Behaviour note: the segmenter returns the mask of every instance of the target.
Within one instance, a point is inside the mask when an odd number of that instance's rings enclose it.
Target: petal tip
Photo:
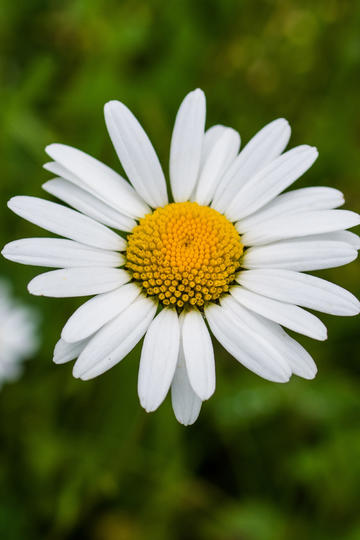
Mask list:
[[[16,203],[18,200],[19,196],[15,196],[11,198],[10,198],[7,203],[7,207],[11,210],[13,211],[16,207]]]
[[[30,281],[28,285],[27,284],[27,289],[30,294],[37,296],[42,296],[42,294],[41,290],[37,289],[33,282],[35,281],[36,278],[34,278],[34,280]]]
[[[76,362],[73,367],[72,372],[73,377],[77,379],[82,378],[83,374],[84,375],[79,368],[78,364]]]
[[[119,106],[122,103],[117,100],[111,100],[107,102],[106,102],[104,106],[104,112],[105,114],[110,113],[112,108]]]
[[[52,154],[54,150],[56,151],[61,145],[58,143],[52,143],[48,145],[44,148],[45,152],[46,153],[52,157]]]

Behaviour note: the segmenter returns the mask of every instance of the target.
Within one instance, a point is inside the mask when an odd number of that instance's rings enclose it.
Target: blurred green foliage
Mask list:
[[[6,540],[247,540],[330,539],[353,540],[360,538],[359,338],[357,320],[322,317],[329,329],[329,341],[320,344],[301,339],[318,363],[319,373],[314,382],[294,378],[287,386],[265,382],[248,371],[217,346],[217,390],[193,428],[182,428],[173,417],[169,400],[154,415],[148,415],[137,405],[136,386],[139,346],[126,360],[99,379],[85,383],[72,379],[70,365],[56,367],[51,362],[53,346],[67,317],[82,301],[30,298],[25,285],[39,270],[1,261],[1,274],[11,277],[16,294],[43,312],[42,346],[18,383],[5,385],[0,396],[0,538]],[[110,0],[24,1],[2,0],[0,14],[0,52],[1,244],[13,239],[47,234],[9,213],[4,202],[14,194],[41,195],[41,185],[49,176],[40,167],[46,159],[43,149],[48,142],[62,142],[79,147],[118,169],[118,163],[104,126],[101,107],[110,99],[122,99],[140,118],[167,169],[169,140],[176,110],[185,93],[199,85],[207,92],[209,125],[220,122],[238,128],[244,141],[275,116],[286,116],[294,128],[291,144],[306,143],[318,146],[321,158],[297,186],[328,185],[342,189],[351,208],[359,211],[360,129],[360,3],[349,0],[169,0]],[[320,274],[359,293],[357,263]]]

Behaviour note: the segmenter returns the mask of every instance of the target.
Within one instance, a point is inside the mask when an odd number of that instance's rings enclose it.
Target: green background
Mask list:
[[[40,352],[27,364],[21,381],[3,386],[0,396],[0,538],[6,540],[217,540],[360,539],[359,342],[357,320],[322,316],[329,329],[329,340],[323,344],[300,338],[319,364],[319,374],[313,382],[294,377],[286,386],[264,381],[246,370],[217,345],[217,389],[193,427],[185,428],[175,421],[168,399],[156,413],[148,416],[138,405],[136,390],[139,346],[125,361],[99,378],[85,383],[73,379],[70,365],[52,365],[52,349],[66,320],[82,300],[33,298],[26,293],[26,283],[41,270],[1,260],[1,274],[11,278],[16,295],[42,312]],[[40,166],[47,160],[43,148],[50,142],[63,142],[83,149],[118,169],[117,158],[105,130],[101,107],[110,99],[122,100],[135,112],[151,138],[167,171],[169,141],[176,110],[185,93],[199,86],[207,93],[207,126],[220,122],[238,129],[245,142],[266,123],[279,116],[287,117],[293,127],[291,146],[304,142],[319,147],[320,159],[296,186],[329,185],[344,191],[348,207],[359,211],[360,119],[360,2],[344,0],[293,1],[215,0],[66,1],[2,0],[0,12],[0,97],[1,244],[17,238],[47,234],[7,211],[5,201],[15,194],[41,195],[41,184],[50,176]],[[318,273],[359,294],[358,265]]]

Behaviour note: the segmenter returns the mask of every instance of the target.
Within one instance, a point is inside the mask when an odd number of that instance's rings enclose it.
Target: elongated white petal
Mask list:
[[[359,250],[360,248],[360,237],[356,234],[352,232],[348,231],[336,231],[338,232],[330,233],[328,237],[332,239],[330,240],[343,241],[349,243],[354,249]]]
[[[62,338],[68,342],[74,342],[86,338],[98,330],[128,307],[140,294],[140,288],[132,283],[128,283],[115,290],[95,296],[86,302],[77,309],[69,319],[62,330]]]
[[[214,125],[207,129],[204,134],[202,149],[201,164],[201,168],[202,168],[214,146],[226,131],[227,129],[233,129],[223,125]]]
[[[343,195],[340,191],[333,188],[325,187],[310,187],[291,191],[283,194],[277,197],[260,210],[238,222],[236,226],[240,233],[246,232],[270,219],[285,215],[308,211],[333,209],[344,204],[344,199]]]
[[[202,205],[208,205],[213,197],[219,181],[221,177],[230,164],[235,159],[240,147],[240,136],[236,131],[230,128],[225,128],[223,133],[213,146],[207,158],[202,167],[199,179],[195,189],[195,193],[192,199]]]
[[[136,118],[124,104],[118,101],[109,101],[104,108],[105,120],[109,134],[120,161],[130,181],[136,190],[149,205],[154,208],[166,205],[168,201],[165,178],[158,158],[154,149],[147,135]]]
[[[343,210],[319,210],[321,211],[303,212],[291,215],[285,215],[267,220],[253,227],[241,237],[243,245],[253,245],[266,244],[280,240],[291,238],[324,233],[350,228],[360,223],[359,215],[354,212]]]
[[[170,154],[170,179],[173,196],[175,202],[182,202],[188,200],[192,193],[198,178],[202,153],[202,147],[204,136],[204,131],[206,111],[206,106],[204,93],[199,89],[189,92],[181,104],[177,114],[172,135]]]
[[[211,330],[216,338],[222,345],[232,356],[246,367],[263,378],[276,382],[287,382],[291,375],[291,369],[287,362],[274,345],[271,338],[271,333],[267,332],[264,326],[259,324],[255,317],[248,310],[243,309],[241,314],[240,309],[235,312],[233,306],[235,301],[229,296],[222,301],[223,305],[219,306],[215,304],[211,304],[205,308],[205,314],[210,326]],[[237,305],[241,308],[240,304]]]
[[[157,316],[151,324],[145,336],[141,355],[138,379],[138,393],[141,405],[148,412],[156,410],[165,398],[170,387],[175,371],[179,352],[180,338],[180,328],[177,312],[173,309],[164,308]]]
[[[103,293],[114,289],[128,282],[132,278],[125,270],[113,268],[99,267],[86,267],[82,268],[71,268],[56,270],[38,275],[28,284],[28,289],[31,294],[39,296],[58,297],[75,297],[93,295]]]
[[[100,200],[90,193],[67,180],[60,178],[54,178],[41,186],[47,192],[58,198],[84,214],[108,226],[129,232],[137,225],[135,220],[121,213]]]
[[[64,206],[42,199],[34,197],[22,196],[15,196],[8,202],[8,206],[13,212],[27,220],[51,232],[88,245],[105,249],[123,251],[126,247],[126,243],[124,239],[119,236],[113,231],[92,219]]]
[[[156,312],[157,304],[148,298],[140,296],[115,318],[98,331],[79,357],[73,368],[73,373],[74,377],[84,380],[88,380],[103,373],[121,361],[133,348],[144,335]]]
[[[260,315],[253,313],[253,315],[266,330],[271,332],[271,338],[276,347],[287,361],[293,373],[306,379],[313,379],[317,372],[316,364],[308,352],[294,339],[290,337],[280,325],[263,317]]]
[[[303,347],[286,333],[280,325],[254,312],[250,312],[231,297],[222,298],[221,304],[228,309],[235,319],[239,317],[254,330],[261,334],[263,338],[268,340],[271,345],[276,349],[293,373],[305,378],[310,379],[314,378],[317,371],[316,365],[311,357]]]
[[[239,155],[220,182],[216,191],[212,206],[220,212],[224,212],[243,185],[250,180],[252,176],[281,154],[289,140],[291,131],[288,122],[284,119],[280,118],[275,120],[267,125],[254,136],[243,149]]]
[[[59,364],[63,364],[68,362],[77,358],[89,342],[89,339],[82,340],[75,343],[70,344],[66,342],[62,339],[60,339],[55,346],[53,358],[54,363]]]
[[[232,221],[237,221],[253,213],[268,203],[289,186],[310,168],[318,156],[318,151],[314,148],[306,145],[302,145],[291,150],[280,156],[258,172],[240,189],[229,204],[225,211],[226,216]]]
[[[2,255],[9,260],[28,265],[53,267],[58,268],[102,266],[111,267],[123,266],[124,262],[124,257],[119,253],[90,247],[71,240],[52,238],[29,238],[14,241],[7,244],[2,251]]]
[[[327,339],[327,333],[325,325],[314,315],[295,305],[285,303],[263,296],[241,287],[233,287],[230,294],[241,304],[247,308],[257,313],[294,331],[310,337],[314,339],[323,340]]]
[[[357,251],[347,243],[337,241],[325,240],[309,240],[301,239],[282,242],[251,248],[247,250],[243,258],[242,266],[247,269],[264,268],[280,268],[299,271],[308,271],[336,267],[345,265],[357,258]]]
[[[314,242],[315,241],[324,241],[343,242],[348,244],[356,250],[360,250],[360,237],[356,234],[352,232],[345,230],[347,231],[336,231],[334,232],[315,235],[306,236],[301,238],[301,240]]]
[[[259,269],[257,270],[250,270],[240,273],[237,278],[237,282],[244,287],[256,293],[281,301],[298,305],[326,313],[344,316],[351,316],[360,313],[360,304],[356,297],[346,290],[336,285],[318,277],[282,269]]]
[[[184,314],[182,318],[182,343],[189,380],[193,389],[203,402],[207,399],[215,392],[215,365],[213,348],[210,336],[203,318],[199,311],[193,310]]]
[[[317,375],[317,367],[311,355],[306,351],[304,347],[291,337],[278,325],[279,333],[279,337],[282,337],[284,349],[284,355],[285,355],[293,373],[300,377],[311,380]],[[271,320],[266,322],[271,323]]]
[[[183,354],[182,346],[180,345],[178,361],[171,386],[171,396],[173,409],[177,420],[182,424],[186,426],[191,425],[195,422],[199,415],[201,409],[202,401],[194,391],[191,386],[189,380]]]
[[[149,208],[139,195],[128,182],[112,169],[96,159],[85,153],[77,149],[67,145],[59,144],[51,144],[45,149],[49,156],[64,167],[61,169],[49,168],[48,164],[44,167],[53,172],[57,175],[65,178],[83,188],[85,185],[90,192],[98,197],[104,202],[128,216],[137,218],[142,217],[149,212]],[[68,175],[66,171],[71,172]]]

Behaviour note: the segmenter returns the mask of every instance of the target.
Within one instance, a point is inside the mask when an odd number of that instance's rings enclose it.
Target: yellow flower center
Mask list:
[[[243,251],[240,237],[233,224],[217,211],[207,206],[201,206],[194,202],[185,202],[181,203],[172,203],[145,216],[129,235],[126,256],[126,267],[134,279],[148,295],[157,297],[163,305],[172,305],[182,308],[186,306],[203,306],[206,302],[215,301],[228,290],[240,265],[239,260]]]

